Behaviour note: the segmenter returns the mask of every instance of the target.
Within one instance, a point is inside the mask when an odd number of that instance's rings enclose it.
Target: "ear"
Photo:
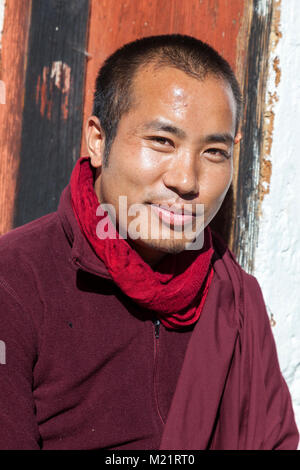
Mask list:
[[[91,165],[96,168],[101,167],[103,162],[104,149],[105,145],[105,135],[100,123],[98,117],[94,116],[90,116],[86,123],[85,133],[87,149],[91,160]]]

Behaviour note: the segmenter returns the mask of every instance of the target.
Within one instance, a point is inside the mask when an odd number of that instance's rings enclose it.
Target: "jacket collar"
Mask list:
[[[71,258],[70,260],[74,269],[80,269],[105,278],[112,279],[104,263],[97,255],[82,232],[79,226],[72,208],[70,185],[69,183],[63,191],[61,195],[57,211],[67,238],[71,246]]]

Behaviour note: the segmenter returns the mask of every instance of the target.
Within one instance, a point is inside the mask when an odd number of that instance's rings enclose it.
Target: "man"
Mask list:
[[[45,216],[3,236],[0,241],[1,339],[6,348],[6,361],[1,364],[0,447],[9,449],[296,449],[298,439],[289,392],[281,373],[261,291],[255,278],[243,271],[226,245],[210,228],[209,224],[221,206],[232,179],[233,165],[233,147],[241,138],[239,127],[241,100],[238,84],[227,62],[206,44],[187,36],[168,35],[142,39],[124,46],[107,59],[97,79],[93,113],[86,125],[88,156],[78,160],[72,173],[70,183],[63,191],[57,212]]]

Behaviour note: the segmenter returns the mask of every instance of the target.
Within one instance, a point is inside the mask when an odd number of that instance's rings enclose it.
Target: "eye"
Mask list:
[[[169,145],[174,146],[173,141],[168,138],[160,136],[150,136],[148,139],[157,143],[162,144],[160,145],[165,146]]]
[[[223,158],[229,159],[231,155],[226,151],[222,149],[212,148],[205,150],[205,153],[209,153],[212,156],[216,158],[214,159],[225,159]]]

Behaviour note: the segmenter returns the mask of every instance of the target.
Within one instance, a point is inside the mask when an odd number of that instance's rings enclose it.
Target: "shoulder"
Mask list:
[[[56,259],[61,259],[63,252],[63,243],[66,243],[66,239],[63,235],[63,231],[57,213],[53,212],[8,232],[0,237],[0,295],[3,303],[7,304],[13,302],[23,310],[29,313],[37,311],[39,318],[42,312],[43,303],[41,293],[41,288],[42,284],[47,285]],[[3,312],[7,309],[3,305]]]
[[[235,301],[238,319],[237,320],[240,326],[253,324],[252,325],[263,322],[265,324],[269,322],[264,299],[261,287],[255,275],[248,273],[239,263],[234,253],[229,248],[220,235],[212,230],[213,243],[215,251],[214,262],[214,268],[218,278],[230,280]]]
[[[0,276],[5,273],[5,277],[9,277],[9,272],[18,270],[18,272],[22,271],[23,265],[28,263],[31,264],[34,262],[38,264],[43,262],[43,256],[48,256],[57,245],[58,238],[62,233],[62,229],[59,223],[57,212],[53,212],[19,227],[13,229],[0,237]]]
[[[47,231],[49,227],[56,223],[57,216],[57,212],[52,212],[16,228],[12,229],[0,237],[0,251],[2,252],[8,248],[11,249],[11,248],[20,246],[20,242],[25,242],[26,246],[30,246],[30,239],[38,237],[43,234],[43,232]]]

